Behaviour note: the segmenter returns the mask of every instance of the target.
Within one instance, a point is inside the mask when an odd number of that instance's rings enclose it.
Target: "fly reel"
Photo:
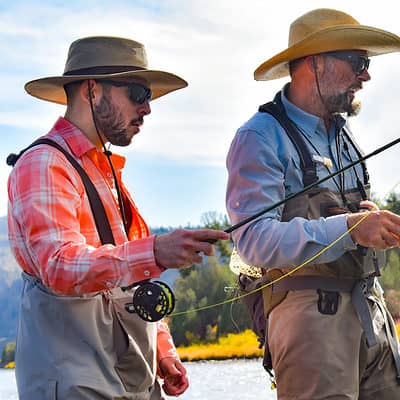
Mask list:
[[[149,322],[155,322],[172,313],[175,306],[175,297],[170,287],[165,283],[161,281],[144,281],[139,284],[134,292],[132,302],[125,305],[126,310],[131,313],[136,313],[142,320]]]

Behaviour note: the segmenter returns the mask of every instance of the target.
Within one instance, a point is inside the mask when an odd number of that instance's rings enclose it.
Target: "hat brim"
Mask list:
[[[148,84],[152,92],[152,101],[171,92],[188,86],[188,83],[183,79],[173,74],[167,72],[154,70],[137,70],[111,74],[95,75],[82,75],[64,76],[50,77],[33,80],[25,84],[25,90],[31,95],[40,99],[64,105],[67,104],[66,94],[64,88],[66,84],[78,81],[90,79],[108,79],[126,81],[133,81],[138,78],[144,79]]]
[[[392,33],[379,29],[362,25],[339,25],[320,30],[308,36],[301,41],[296,43],[263,63],[255,70],[254,75],[255,80],[271,80],[286,77],[289,73],[288,64],[290,61],[314,54],[332,51],[345,50],[363,50],[367,52],[368,56],[373,56],[400,51],[400,37]]]

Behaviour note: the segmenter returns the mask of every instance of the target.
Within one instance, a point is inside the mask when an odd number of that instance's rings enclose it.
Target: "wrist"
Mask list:
[[[160,264],[158,260],[157,253],[158,255],[158,243],[159,235],[154,235],[153,246],[153,251],[155,263],[162,273],[163,272],[167,269],[167,268]]]

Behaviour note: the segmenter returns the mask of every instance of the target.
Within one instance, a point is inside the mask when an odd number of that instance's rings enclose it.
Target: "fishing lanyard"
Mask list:
[[[343,142],[343,147],[351,163],[354,161],[350,153],[349,148],[342,134],[342,129],[337,129],[337,119],[334,120],[335,127],[334,131],[337,163],[339,169],[343,169],[342,149],[341,142]],[[340,195],[343,203],[349,210],[353,212],[357,211],[352,203],[348,201],[345,194],[346,188],[346,183],[345,176],[344,172],[339,174],[339,183],[335,178],[331,179],[337,188]],[[291,121],[294,126],[302,136],[313,149],[317,154],[323,158],[321,153],[319,150],[310,139],[302,128],[292,120]],[[363,200],[366,200],[367,198],[366,192],[358,176],[357,169],[353,165],[353,170],[356,179],[357,187]],[[329,175],[333,175],[331,170],[325,163],[323,164]],[[348,139],[354,148],[354,145],[352,141],[348,137]]]
[[[356,166],[354,164],[353,169],[356,179],[357,186],[363,200],[367,200],[368,197],[363,184],[361,181],[359,176],[357,170]],[[343,147],[347,155],[351,162],[353,162],[353,160],[347,143],[345,139],[343,137]]]
[[[341,129],[337,129],[337,120],[335,120],[335,124],[334,135],[337,156],[338,168],[341,169],[343,168],[343,163],[341,147]],[[342,200],[343,204],[352,212],[356,211],[357,210],[353,210],[350,203],[347,199],[345,193],[345,187],[346,189],[345,180],[345,174],[343,173],[339,175],[339,180],[340,190],[339,190]]]

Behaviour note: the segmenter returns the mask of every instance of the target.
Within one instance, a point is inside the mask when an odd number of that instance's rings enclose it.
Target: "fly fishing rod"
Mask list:
[[[248,217],[224,230],[225,233],[230,233],[251,222],[255,220],[259,217],[268,212],[280,206],[306,192],[311,189],[332,178],[359,164],[372,157],[377,155],[382,152],[394,146],[400,142],[400,137],[364,156],[354,161],[342,168],[328,175],[305,187],[297,192],[292,194],[281,200],[272,205],[265,208],[255,214]]]

